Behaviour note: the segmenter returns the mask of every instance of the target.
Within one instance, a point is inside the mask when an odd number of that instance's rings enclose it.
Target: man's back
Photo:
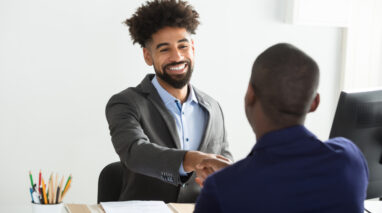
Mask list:
[[[260,138],[248,157],[225,169],[213,175],[206,180],[204,188],[196,206],[196,212],[363,212],[363,202],[366,196],[366,191],[368,176],[367,166],[364,157],[356,146],[345,138],[337,138],[324,142],[319,141],[315,136],[302,126],[295,126],[269,133]]]

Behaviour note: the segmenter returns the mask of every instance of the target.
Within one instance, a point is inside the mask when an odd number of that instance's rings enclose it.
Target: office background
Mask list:
[[[111,142],[104,111],[108,99],[114,94],[130,86],[136,86],[147,73],[152,73],[153,69],[145,65],[139,45],[132,45],[127,28],[122,22],[132,14],[144,1],[138,0],[71,0],[63,1],[41,0],[0,0],[0,204],[0,210],[3,203],[25,203],[30,201],[28,171],[32,171],[35,178],[40,168],[46,179],[51,172],[57,172],[61,175],[73,175],[72,187],[64,202],[89,203],[96,203],[98,174],[104,166],[118,159]],[[200,14],[201,24],[194,37],[196,53],[194,74],[191,83],[219,101],[224,111],[227,131],[231,150],[236,161],[245,157],[256,141],[245,117],[243,101],[253,61],[259,53],[271,45],[280,42],[289,42],[304,50],[318,62],[321,70],[320,86],[321,104],[317,111],[307,117],[306,126],[324,140],[328,137],[338,98],[341,89],[343,60],[344,30],[335,26],[296,25],[285,23],[286,0],[244,0],[240,1],[224,0],[217,1],[189,0]]]

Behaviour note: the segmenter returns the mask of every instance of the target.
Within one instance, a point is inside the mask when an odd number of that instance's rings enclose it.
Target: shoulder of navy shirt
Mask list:
[[[206,181],[203,189],[196,203],[195,212],[247,212],[251,211],[262,212],[363,212],[363,207],[368,181],[368,168],[364,157],[358,148],[349,140],[341,137],[322,142],[313,134],[303,126],[295,126],[269,133],[259,139],[248,156],[244,159],[210,176]]]

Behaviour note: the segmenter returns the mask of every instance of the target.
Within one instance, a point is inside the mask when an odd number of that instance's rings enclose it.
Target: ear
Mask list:
[[[320,96],[318,92],[316,95],[316,96],[313,101],[310,107],[309,113],[310,112],[314,112],[317,108],[319,106],[320,100]]]
[[[194,57],[195,55],[195,44],[193,39],[191,39],[191,46],[193,54]]]
[[[253,106],[256,101],[256,96],[253,88],[250,82],[248,85],[247,91],[245,97],[245,102],[246,106]]]
[[[153,64],[152,58],[150,50],[148,50],[145,46],[143,49],[143,53],[144,59],[147,65],[152,66]]]

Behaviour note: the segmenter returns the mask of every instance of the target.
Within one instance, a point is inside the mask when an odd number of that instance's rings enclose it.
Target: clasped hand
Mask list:
[[[195,171],[197,176],[194,180],[202,187],[205,180],[208,176],[215,172],[232,164],[231,160],[223,156],[214,154],[207,154],[202,152],[196,151],[190,151],[186,153],[183,164],[184,166],[185,171],[188,172]]]

